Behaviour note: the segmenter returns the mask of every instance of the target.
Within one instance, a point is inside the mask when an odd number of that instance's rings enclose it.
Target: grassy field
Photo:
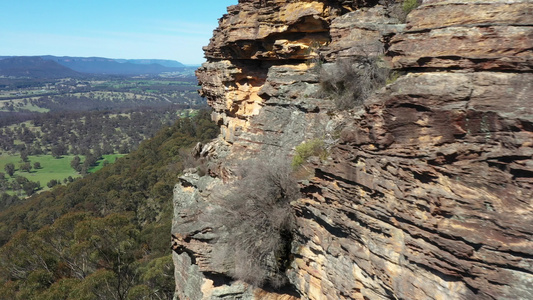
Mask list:
[[[80,176],[75,170],[70,167],[70,162],[74,157],[74,155],[66,155],[57,159],[50,155],[30,156],[28,158],[33,167],[34,162],[38,162],[42,165],[40,169],[32,169],[30,173],[21,171],[20,172],[19,167],[22,163],[22,161],[18,155],[0,155],[0,171],[5,173],[4,168],[7,163],[14,163],[16,170],[14,174],[25,177],[32,181],[36,182],[39,181],[43,187],[46,187],[46,183],[53,179],[58,180],[62,180],[71,176],[74,178]]]
[[[110,163],[114,163],[118,158],[125,156],[125,154],[113,154],[109,155],[103,155],[103,159],[102,159],[97,162],[98,164],[97,166],[91,167],[88,171],[89,173],[93,173],[99,170],[104,167],[104,162],[107,161]]]
[[[20,171],[19,167],[22,163],[22,161],[18,155],[4,155],[0,155],[0,172],[6,173],[5,172],[4,168],[6,164],[11,163],[15,165],[16,170],[14,175],[25,177],[31,181],[36,182],[40,182],[43,190],[49,189],[46,185],[49,181],[54,179],[61,182],[70,176],[74,178],[81,177],[81,175],[72,168],[71,169],[70,163],[75,156],[73,155],[65,155],[60,158],[55,158],[50,155],[28,156],[30,162],[32,166],[32,170],[29,172]],[[96,166],[91,167],[88,171],[89,173],[93,173],[101,169],[104,165],[104,161],[106,160],[110,163],[114,163],[117,158],[124,156],[124,154],[114,154],[110,155],[104,155],[102,159],[98,161]],[[33,164],[38,161],[41,165],[41,168],[37,169],[33,169]],[[81,156],[80,157],[83,161],[85,157]],[[5,177],[9,177],[7,173]]]

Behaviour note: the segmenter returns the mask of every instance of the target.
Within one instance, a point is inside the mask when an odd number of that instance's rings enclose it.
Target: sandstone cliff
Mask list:
[[[177,297],[184,299],[533,299],[533,3],[528,0],[425,0],[404,19],[400,1],[354,0],[350,1],[240,0],[238,5],[229,7],[205,52],[208,61],[197,71],[203,94],[214,109],[213,117],[221,127],[220,138],[207,145],[199,145],[195,154],[207,163],[207,174],[203,176],[190,170],[175,187],[175,215],[172,227]],[[302,197],[290,203],[295,223],[291,238],[289,267],[284,271],[290,283],[282,288],[257,288],[231,277],[231,267],[217,263],[217,246],[232,234],[217,222],[217,209],[225,205],[222,195],[239,177],[239,168],[247,159],[271,157],[290,160],[299,144],[319,138],[328,152],[327,158],[310,157],[297,174]],[[396,71],[381,88],[350,110],[338,110],[332,99],[320,92],[322,71],[336,67],[345,59],[359,60],[370,57]]]

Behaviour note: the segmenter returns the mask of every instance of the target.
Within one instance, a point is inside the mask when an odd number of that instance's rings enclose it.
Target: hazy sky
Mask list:
[[[148,58],[171,59],[187,64],[198,64],[204,61],[202,47],[206,45],[218,23],[218,19],[225,13],[227,6],[237,4],[238,0],[161,0],[157,1],[143,0],[0,0],[0,56],[16,55],[94,56],[114,58]]]

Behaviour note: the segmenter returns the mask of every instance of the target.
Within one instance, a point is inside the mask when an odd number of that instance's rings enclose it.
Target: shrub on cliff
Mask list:
[[[363,104],[365,99],[369,97],[375,90],[385,85],[390,69],[386,68],[378,57],[367,56],[358,58],[340,59],[332,64],[324,65],[320,72],[320,96],[334,100],[337,108],[341,110],[350,109]]]
[[[325,143],[323,140],[317,138],[309,140],[295,147],[295,155],[293,158],[291,165],[295,168],[303,164],[306,160],[312,156],[318,156],[322,160],[326,159],[328,154]]]
[[[292,238],[291,231],[293,224],[293,215],[289,203],[300,196],[297,184],[291,176],[290,164],[285,161],[263,160],[258,160],[247,164],[242,169],[242,179],[235,181],[228,194],[224,196],[224,207],[217,216],[222,224],[228,231],[228,238],[217,251],[219,255],[218,262],[222,265],[228,267],[233,277],[257,286],[269,285],[275,287],[280,287],[287,281],[284,274],[289,262],[290,246]]]
[[[403,10],[406,15],[408,14],[414,9],[420,5],[422,1],[420,0],[405,0],[402,4],[402,8]]]

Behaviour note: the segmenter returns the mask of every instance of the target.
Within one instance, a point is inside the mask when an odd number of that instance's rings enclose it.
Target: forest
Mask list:
[[[186,155],[196,143],[214,138],[218,132],[216,125],[211,121],[209,112],[202,110],[196,116],[179,118],[173,125],[162,129],[152,138],[141,143],[137,150],[94,173],[72,182],[35,195],[15,204],[3,208],[0,214],[0,274],[2,285],[0,289],[0,299],[171,299],[174,291],[173,269],[169,241],[164,233],[169,233],[173,211],[171,200],[173,187],[184,167],[194,160]]]
[[[76,155],[88,155],[95,152],[103,154],[122,153],[128,153],[130,149],[146,138],[152,136],[160,129],[162,124],[170,125],[181,116],[187,116],[190,111],[175,105],[169,105],[158,108],[146,108],[142,110],[130,109],[119,112],[107,111],[72,112],[36,114],[31,121],[21,122],[11,126],[0,127],[0,151],[12,154],[29,155],[51,154],[56,157],[69,153]]]
[[[173,187],[185,165],[194,166],[194,159],[187,154],[195,144],[215,137],[219,130],[210,119],[210,112],[205,110],[205,102],[197,93],[196,79],[189,74],[166,75],[162,76],[88,76],[73,78],[0,78],[0,299],[169,299],[173,297],[174,283],[169,238],[173,210],[171,200]]]

